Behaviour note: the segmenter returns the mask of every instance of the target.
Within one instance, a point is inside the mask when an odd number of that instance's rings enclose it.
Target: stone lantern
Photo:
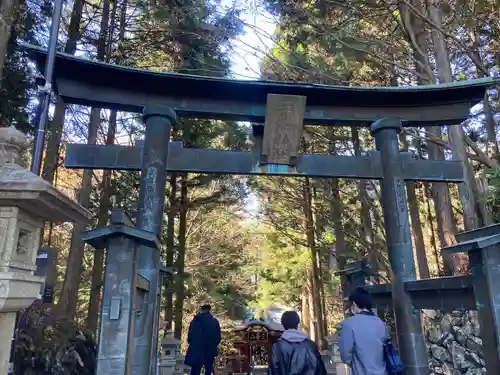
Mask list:
[[[339,351],[339,339],[342,327],[342,323],[336,324],[336,332],[326,337],[326,339],[328,346],[328,350],[326,350],[321,353],[327,370],[327,374],[344,375],[351,375],[352,371],[347,365],[342,362]]]
[[[174,337],[170,330],[166,332],[166,333],[162,341],[161,349],[160,368],[160,375],[173,375],[176,366],[177,359],[180,355],[180,341]]]
[[[25,135],[13,127],[0,128],[0,332],[3,338],[11,338],[15,327],[16,314],[20,311],[29,307],[36,299],[40,298],[40,288],[44,281],[43,277],[35,276],[37,254],[40,244],[41,232],[46,221],[57,223],[69,221],[87,223],[90,218],[90,213],[80,205],[38,176],[23,168],[21,153],[26,146]],[[0,374],[7,374],[9,361],[11,340],[5,339],[0,346]]]

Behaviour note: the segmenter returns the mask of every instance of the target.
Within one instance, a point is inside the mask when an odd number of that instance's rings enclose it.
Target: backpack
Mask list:
[[[391,342],[388,338],[384,343],[384,358],[388,375],[398,375],[402,373],[404,369],[404,365],[399,355]]]

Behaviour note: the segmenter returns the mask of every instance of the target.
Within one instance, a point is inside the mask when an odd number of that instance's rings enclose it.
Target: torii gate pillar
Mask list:
[[[171,108],[163,106],[148,106],[144,108],[143,115],[146,127],[143,151],[137,223],[138,228],[158,235],[161,229],[165,197],[166,173],[168,150],[171,126],[176,123],[176,113]],[[157,288],[160,270],[160,253],[157,248],[145,246],[139,246],[137,273],[149,281],[150,289],[144,294],[144,305],[140,314],[136,319],[136,325],[134,342],[135,354],[132,364],[132,373],[136,375],[147,375],[156,373],[158,342],[152,338],[158,329],[157,306],[159,302],[157,294]]]
[[[401,120],[396,118],[383,118],[374,122],[371,127],[371,132],[375,139],[377,149],[380,153],[383,177],[380,181],[382,200],[382,207],[384,218],[389,259],[392,271],[392,293],[399,348],[405,367],[405,375],[429,375],[428,357],[420,322],[419,312],[414,309],[410,296],[405,292],[404,281],[416,280],[416,273],[411,238],[405,190],[405,184],[398,141],[398,134],[402,128]]]

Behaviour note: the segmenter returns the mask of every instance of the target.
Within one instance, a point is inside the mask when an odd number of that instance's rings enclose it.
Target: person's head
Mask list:
[[[300,322],[300,318],[297,312],[293,311],[288,311],[284,312],[281,318],[281,323],[283,326],[285,330],[294,329],[298,329]]]
[[[212,309],[210,304],[203,304],[200,309],[200,310],[202,313],[206,313],[211,312],[211,308]]]
[[[371,297],[367,290],[361,287],[357,287],[351,292],[349,296],[349,300],[351,304],[351,310],[354,315],[358,314],[362,311],[370,311],[373,306]]]

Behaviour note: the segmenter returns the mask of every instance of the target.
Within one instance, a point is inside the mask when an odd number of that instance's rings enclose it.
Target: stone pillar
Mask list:
[[[45,278],[33,275],[36,269],[36,259],[40,241],[41,231],[46,220],[57,223],[69,221],[88,223],[90,218],[90,213],[70,198],[36,175],[23,168],[21,153],[26,146],[25,135],[12,127],[0,129],[0,292],[0,329],[3,339],[0,349],[0,374],[8,374],[8,370],[11,344],[10,339],[13,335],[17,313],[22,310],[28,308],[35,300],[40,298],[40,290]]]
[[[162,106],[149,106],[144,108],[143,115],[146,127],[146,131],[143,149],[143,153],[137,222],[138,228],[158,235],[162,226],[165,195],[167,158],[171,125],[176,122],[176,114],[171,108]],[[160,253],[157,248],[153,248],[141,245],[138,256],[138,273],[150,284],[150,290],[145,293],[142,311],[138,318],[136,333],[134,344],[136,352],[132,363],[134,375],[155,375],[157,371],[157,351],[158,341],[157,334],[158,330],[157,307],[158,302],[157,287],[159,278],[160,258]]]
[[[452,254],[467,252],[469,256],[469,266],[471,273],[479,320],[487,375],[496,375],[500,374],[500,261],[500,226],[496,225],[481,228],[463,233],[457,237],[460,243],[444,248],[443,251]]]
[[[106,248],[106,259],[103,294],[102,298],[97,365],[96,375],[127,375],[131,373],[131,363],[133,358],[134,318],[134,312],[136,292],[136,266],[137,250],[140,244],[152,248],[159,249],[159,240],[155,234],[137,229],[129,218],[120,209],[115,209],[111,216],[111,225],[83,233],[82,240],[96,248]]]
[[[404,181],[398,141],[398,134],[401,130],[401,120],[394,118],[382,118],[373,123],[371,127],[371,132],[375,139],[377,149],[380,154],[383,173],[383,177],[380,181],[383,211],[389,259],[392,271],[392,296],[400,355],[405,365],[405,375],[429,375],[428,357],[420,322],[419,312],[414,309],[410,297],[405,291],[404,282],[416,280],[416,272],[412,247]]]

